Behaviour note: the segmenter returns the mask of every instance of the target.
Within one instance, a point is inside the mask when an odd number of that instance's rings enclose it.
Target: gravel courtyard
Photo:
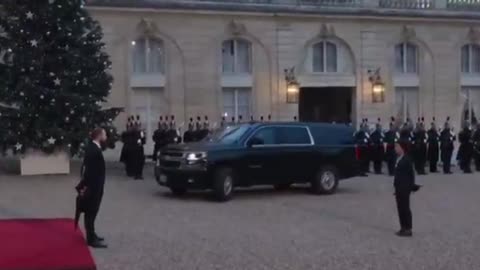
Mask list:
[[[480,213],[480,174],[464,175],[459,173],[448,176],[436,174],[416,178],[425,187],[413,197],[412,204],[414,219],[414,237],[410,239],[398,238],[394,234],[398,227],[393,195],[392,179],[385,176],[373,176],[348,180],[341,183],[337,194],[330,196],[316,196],[307,194],[305,188],[296,188],[283,192],[274,191],[270,188],[238,191],[232,201],[225,203],[211,202],[205,193],[191,194],[181,199],[172,197],[167,190],[158,186],[153,179],[152,167],[146,168],[146,181],[133,181],[123,176],[119,165],[111,164],[108,173],[106,192],[97,225],[98,232],[107,239],[109,249],[93,251],[99,270],[139,270],[246,269],[250,270],[273,269],[285,270],[322,269],[377,269],[381,270],[430,269],[441,270],[480,269]],[[77,181],[78,166],[74,166],[72,176],[21,177],[0,173],[0,218],[32,218],[73,217],[74,185]]]

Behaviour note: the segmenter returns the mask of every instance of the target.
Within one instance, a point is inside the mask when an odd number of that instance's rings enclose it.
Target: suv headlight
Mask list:
[[[187,161],[190,162],[195,162],[201,160],[206,159],[207,155],[207,153],[205,152],[197,152],[195,153],[187,153],[186,158]]]

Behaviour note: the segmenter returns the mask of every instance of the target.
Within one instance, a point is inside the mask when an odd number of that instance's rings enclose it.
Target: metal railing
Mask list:
[[[379,0],[379,7],[382,8],[405,9],[433,9],[434,7],[434,0]]]
[[[456,10],[480,10],[480,0],[448,0],[446,1],[447,9]]]

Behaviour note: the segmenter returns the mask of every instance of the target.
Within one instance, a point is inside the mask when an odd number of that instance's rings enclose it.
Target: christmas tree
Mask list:
[[[74,155],[79,154],[91,128],[100,126],[105,127],[110,138],[110,146],[118,137],[116,132],[111,123],[121,111],[121,108],[105,108],[105,103],[112,85],[112,78],[108,71],[112,67],[109,57],[104,51],[105,47],[102,41],[102,31],[99,23],[92,18],[84,8],[83,0],[2,0],[0,6],[0,151],[4,152],[10,149],[15,153],[23,153],[28,149],[37,149],[50,153],[62,148]]]

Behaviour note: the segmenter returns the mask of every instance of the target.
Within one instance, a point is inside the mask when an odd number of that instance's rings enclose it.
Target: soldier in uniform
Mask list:
[[[473,144],[474,148],[473,158],[474,158],[475,167],[477,171],[480,171],[480,123],[476,123],[476,128],[473,134],[472,139]]]
[[[395,125],[395,118],[391,116],[391,120],[389,128],[385,135],[386,151],[386,159],[388,171],[389,175],[392,176],[394,175],[396,159],[395,147],[395,143],[397,143],[400,137],[399,133]]]
[[[223,128],[224,128],[226,124],[226,120],[224,116],[223,116],[221,120],[220,127]]]
[[[175,117],[172,115],[171,116],[169,126],[169,128],[166,134],[167,145],[168,144],[180,143],[179,142],[179,135],[177,130],[176,127]]]
[[[470,126],[468,122],[465,122],[464,125],[463,130],[459,133],[458,137],[460,144],[460,146],[458,152],[458,158],[461,170],[465,173],[472,173],[471,168],[471,162],[473,154],[472,132]]]
[[[135,180],[143,180],[143,170],[145,162],[144,146],[146,142],[146,138],[145,133],[140,122],[140,118],[137,114],[137,119],[134,126],[132,137],[132,153],[130,161],[132,165],[133,172],[133,176]]]
[[[161,115],[159,118],[158,127],[155,131],[152,137],[152,139],[154,142],[154,149],[152,158],[154,162],[155,160],[156,162],[158,153],[163,146],[164,137],[164,133],[165,131],[163,127],[163,118]]]
[[[121,152],[120,161],[120,162],[124,163],[125,167],[126,174],[128,177],[132,177],[133,175],[130,162],[129,161],[129,155],[131,155],[131,144],[132,130],[133,124],[132,119],[134,118],[130,116],[127,121],[126,128],[126,130],[121,134],[121,138],[123,145]]]
[[[371,142],[372,146],[371,150],[371,154],[374,166],[374,171],[377,175],[382,173],[382,163],[384,159],[385,150],[384,145],[384,141],[385,137],[383,131],[382,132],[381,120],[379,117],[377,122],[375,131],[370,135]]]
[[[243,117],[244,116],[240,115],[238,117],[238,124],[241,124],[243,121]]]
[[[201,136],[201,140],[205,139],[209,134],[210,125],[209,123],[208,116],[205,116],[204,119],[204,123],[203,123],[200,136]]]
[[[443,172],[446,174],[451,174],[451,161],[452,155],[454,148],[455,135],[454,134],[451,130],[449,122],[450,118],[448,116],[447,120],[444,125],[444,129],[441,131],[440,138],[441,162],[442,160],[443,166]]]
[[[260,122],[264,122],[264,117],[263,114],[260,118]]]
[[[250,120],[250,124],[256,123],[255,122],[253,115],[251,115]]]
[[[433,118],[433,120],[431,124],[431,128],[428,130],[427,135],[428,135],[427,156],[429,162],[430,172],[432,173],[437,172],[437,165],[439,158],[439,135],[435,122],[435,118]]]
[[[194,125],[193,118],[190,118],[190,121],[188,125],[188,129],[185,132],[183,138],[183,142],[186,143],[193,142],[194,140]]]
[[[411,131],[410,122],[409,118],[408,120],[407,118],[407,122],[404,123],[400,131],[400,140],[402,141],[406,151],[408,154],[411,150],[412,140],[413,135]]]
[[[369,166],[368,148],[370,143],[370,140],[367,129],[368,129],[366,122],[365,124],[365,119],[363,119],[358,131],[355,134],[355,142],[359,150],[360,170],[360,175],[363,176],[367,176],[367,172],[369,171],[368,165]]]
[[[424,125],[424,118],[418,118],[416,128],[413,134],[413,138],[412,142],[413,148],[413,156],[415,168],[417,174],[422,175],[426,174],[425,171],[425,167],[427,159],[427,146],[428,136],[425,130]]]

